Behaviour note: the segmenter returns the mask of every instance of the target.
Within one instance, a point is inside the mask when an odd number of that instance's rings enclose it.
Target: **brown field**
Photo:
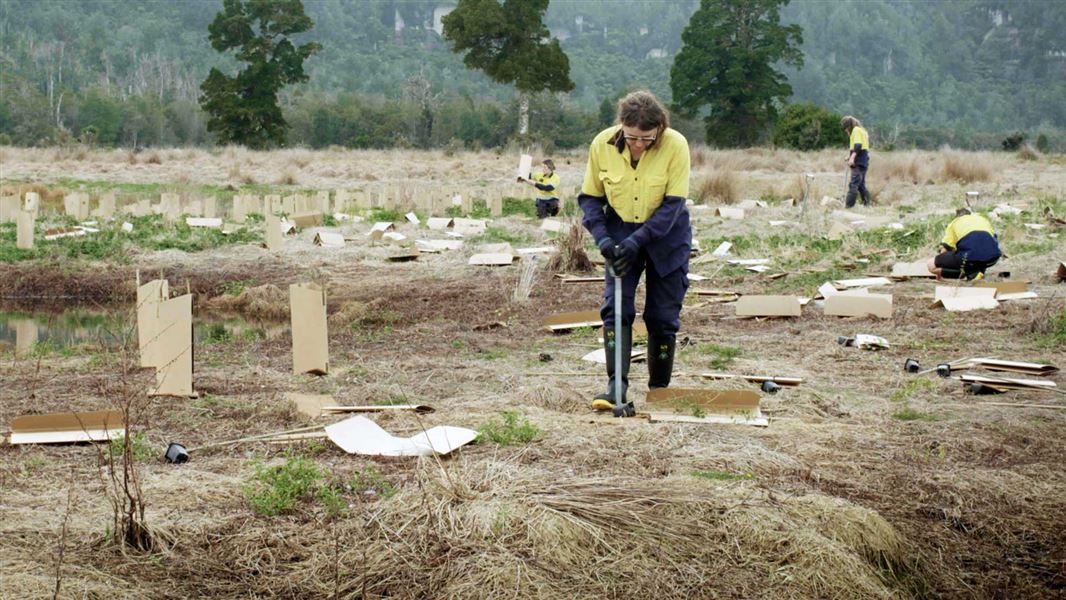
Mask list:
[[[1044,210],[1066,218],[1066,165],[1059,156],[1029,160],[1003,153],[874,153],[868,182],[877,204],[864,212],[903,223],[902,232],[863,231],[829,244],[830,214],[843,189],[843,152],[725,151],[693,148],[693,195],[713,204],[763,198],[771,204],[738,221],[722,221],[707,205],[692,208],[694,226],[703,251],[690,270],[710,278],[691,287],[807,296],[825,280],[887,273],[895,261],[931,256],[943,226],[968,190],[980,191],[980,209],[1007,203],[1026,212],[996,222],[1007,257],[989,271],[1029,282],[1039,299],[1003,302],[997,310],[955,314],[931,307],[932,281],[893,283],[894,316],[887,319],[826,317],[812,302],[796,319],[736,320],[733,307],[691,294],[685,301],[674,387],[758,389],[693,377],[708,370],[803,377],[804,384],[761,398],[770,427],[652,423],[593,414],[587,401],[604,387],[603,369],[579,358],[599,345],[594,329],[551,334],[539,322],[553,312],[599,308],[601,284],[563,285],[540,259],[528,300],[514,298],[523,266],[485,268],[465,264],[479,243],[510,241],[516,248],[552,242],[535,219],[511,213],[459,250],[398,264],[385,260],[392,247],[367,241],[368,222],[332,226],[355,240],[340,250],[313,246],[314,229],[304,230],[275,255],[250,242],[198,251],[132,249],[126,258],[0,262],[2,311],[43,314],[77,308],[109,312],[108,331],[130,340],[135,274],[165,274],[174,290],[193,290],[197,318],[225,314],[262,335],[224,335],[194,347],[196,399],[143,397],[152,373],[127,368],[132,354],[87,340],[69,349],[41,348],[27,357],[0,346],[0,428],[22,414],[132,406],[133,426],[148,454],[133,464],[153,548],[147,552],[116,543],[114,503],[124,506],[124,490],[110,481],[107,446],[0,446],[0,598],[125,598],[1066,598],[1066,413],[1062,392],[1017,391],[995,396],[969,396],[957,380],[903,373],[904,359],[918,358],[924,367],[971,355],[1066,365],[1066,287],[1051,275],[1066,256],[1063,227],[1027,228],[1024,223],[1048,223]],[[342,151],[152,150],[145,152],[1,148],[3,192],[34,189],[53,207],[68,189],[117,189],[121,198],[167,191],[220,193],[347,189],[389,184],[505,186],[512,193],[513,154]],[[169,441],[192,446],[312,424],[281,398],[284,392],[328,393],[344,404],[424,403],[437,408],[431,415],[373,417],[393,434],[411,435],[435,424],[480,428],[511,410],[538,432],[534,440],[506,445],[483,440],[444,458],[371,459],[347,454],[326,440],[285,445],[249,443],[197,452],[182,466],[160,459]],[[287,285],[316,280],[328,288],[331,370],[326,377],[292,376]],[[278,517],[259,514],[249,500],[257,470],[293,462],[297,456],[314,466],[338,499],[308,493]],[[772,258],[772,279],[708,257],[722,237],[734,240],[733,258]],[[580,184],[585,156],[578,152],[554,156],[567,191]],[[883,335],[892,348],[874,353],[836,344],[837,335]],[[634,364],[631,394],[641,409],[645,366]],[[803,194],[804,173],[811,173],[807,207],[780,202]],[[404,223],[397,230],[411,238],[438,234]],[[0,252],[14,247],[14,229],[1,229]]]

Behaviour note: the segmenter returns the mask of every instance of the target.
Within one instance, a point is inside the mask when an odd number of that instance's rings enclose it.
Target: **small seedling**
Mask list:
[[[506,411],[502,413],[503,423],[494,418],[483,425],[478,430],[480,435],[479,440],[484,439],[502,446],[525,444],[533,441],[541,435],[541,430],[524,418],[520,424],[519,419],[519,413],[512,411]]]
[[[749,480],[754,478],[753,473],[734,473],[725,471],[711,470],[698,470],[691,473],[692,476],[710,480],[718,481]]]

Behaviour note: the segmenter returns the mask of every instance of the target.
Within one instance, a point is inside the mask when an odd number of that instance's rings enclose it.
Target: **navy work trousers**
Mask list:
[[[680,313],[684,296],[688,287],[687,268],[678,268],[663,277],[657,272],[652,262],[647,259],[647,253],[642,249],[629,273],[623,278],[622,325],[631,327],[635,319],[635,299],[636,291],[641,275],[646,272],[646,297],[643,318],[650,336],[662,339],[675,337],[680,327]],[[614,278],[609,272],[605,278],[606,282],[603,305],[600,312],[606,332],[614,328]]]
[[[863,205],[868,206],[870,202],[870,196],[865,184],[865,180],[868,167],[865,165],[856,165],[851,168],[849,186],[846,201],[846,208],[854,207],[857,196],[861,196]]]

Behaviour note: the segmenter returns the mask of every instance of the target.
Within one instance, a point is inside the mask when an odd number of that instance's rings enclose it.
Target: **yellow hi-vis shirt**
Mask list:
[[[545,200],[557,198],[557,191],[560,185],[560,179],[557,173],[553,172],[550,176],[546,173],[541,173],[534,175],[532,179],[535,183],[552,186],[553,190],[542,190],[537,187],[537,199],[541,199]]]
[[[863,150],[870,151],[870,146],[868,132],[862,126],[854,126],[851,132],[849,140],[849,150],[855,150],[856,144],[860,145],[859,146],[858,150]]]
[[[626,223],[645,223],[662,204],[665,195],[687,198],[689,190],[690,159],[687,141],[682,134],[673,129],[667,128],[652,147],[644,150],[636,168],[631,167],[631,158],[628,145],[624,143],[622,153],[612,141],[621,133],[621,125],[616,125],[603,131],[596,136],[590,146],[588,162],[581,193],[597,197],[606,197],[612,209]]]
[[[947,227],[945,231],[942,243],[954,249],[958,247],[959,241],[972,232],[985,232],[994,235],[994,230],[989,220],[980,214],[968,214],[955,218]]]

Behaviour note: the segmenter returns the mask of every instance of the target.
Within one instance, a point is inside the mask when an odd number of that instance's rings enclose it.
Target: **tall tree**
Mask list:
[[[211,115],[207,127],[224,143],[240,143],[255,149],[285,142],[287,124],[278,105],[278,92],[285,85],[308,80],[302,63],[321,48],[316,42],[296,46],[289,36],[310,30],[313,26],[300,0],[224,0],[223,9],[209,26],[209,38],[213,48],[219,52],[234,50],[237,59],[248,64],[233,77],[228,76],[213,67],[201,87],[200,105]]]
[[[709,109],[704,118],[707,142],[729,147],[753,145],[776,117],[776,103],[787,99],[793,92],[784,75],[774,68],[778,61],[798,68],[803,64],[801,28],[797,25],[784,26],[780,25],[779,10],[790,0],[701,0],[700,7],[693,15],[682,35],[683,46],[671,69],[670,82],[675,110],[684,116],[697,116],[706,105]]]
[[[465,52],[464,63],[468,68],[481,70],[496,82],[514,85],[518,93],[519,105],[519,135],[528,133],[529,94],[538,91],[570,91],[575,87],[569,76],[569,60],[556,38],[552,38],[542,20],[550,0],[504,0],[502,4],[497,0],[460,0],[455,9],[443,18],[443,36],[451,43],[453,52]]]

